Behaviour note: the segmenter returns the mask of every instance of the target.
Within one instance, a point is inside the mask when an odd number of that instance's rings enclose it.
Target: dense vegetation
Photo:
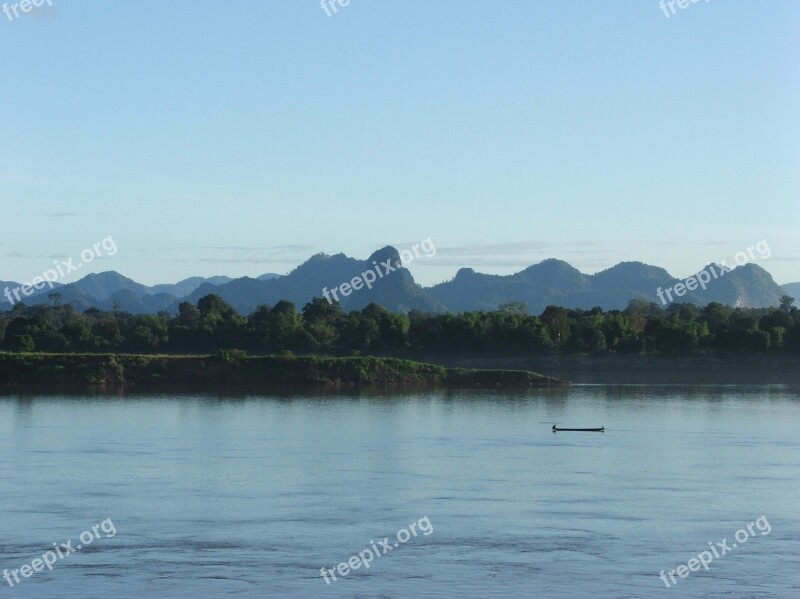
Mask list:
[[[284,351],[337,355],[387,355],[407,357],[441,355],[488,355],[521,356],[558,352],[690,355],[698,352],[747,353],[800,353],[800,310],[793,306],[793,298],[783,296],[780,308],[754,309],[732,308],[715,302],[701,308],[688,304],[672,304],[665,310],[652,303],[635,300],[624,310],[573,310],[548,306],[540,316],[529,315],[523,304],[507,304],[497,311],[431,315],[413,311],[408,314],[393,313],[373,304],[349,314],[319,298],[308,304],[299,312],[291,302],[281,301],[272,307],[262,306],[248,316],[241,315],[217,295],[208,295],[195,304],[181,303],[178,314],[134,315],[118,310],[105,312],[93,308],[80,313],[53,298],[53,304],[28,307],[18,303],[12,311],[0,314],[0,346],[10,352],[112,352],[154,354],[204,354],[229,349],[243,350],[254,356]]]
[[[139,384],[162,383],[188,385],[224,384],[287,385],[359,386],[366,385],[399,386],[499,387],[562,386],[564,382],[528,371],[502,370],[484,370],[452,368],[392,358],[366,357],[277,356],[249,357],[240,350],[223,350],[216,356],[175,356],[111,354],[0,353],[0,383],[23,384]]]

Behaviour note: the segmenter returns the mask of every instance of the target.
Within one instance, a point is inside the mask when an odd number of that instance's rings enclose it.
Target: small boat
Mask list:
[[[582,432],[604,432],[604,427],[594,428],[560,428],[553,424],[552,431],[555,432],[565,431]]]

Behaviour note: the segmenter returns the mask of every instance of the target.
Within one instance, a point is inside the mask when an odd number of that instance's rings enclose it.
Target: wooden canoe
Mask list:
[[[578,432],[604,432],[604,427],[594,428],[560,428],[555,425],[552,428],[553,432],[569,431]]]

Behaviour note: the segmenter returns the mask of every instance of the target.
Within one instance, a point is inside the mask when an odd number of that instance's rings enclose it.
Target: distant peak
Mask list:
[[[397,249],[392,246],[386,246],[374,252],[367,260],[371,262],[386,262],[386,260],[391,260],[392,264],[400,262],[400,255]]]
[[[106,279],[111,278],[131,280],[115,271],[104,271],[99,273],[92,273],[85,276],[84,279]]]
[[[578,273],[580,272],[567,262],[565,261],[553,258],[549,258],[528,267],[521,272],[526,273],[555,272],[567,272]]]

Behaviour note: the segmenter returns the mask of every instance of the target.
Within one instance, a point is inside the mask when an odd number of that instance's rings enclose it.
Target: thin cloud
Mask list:
[[[419,262],[419,266],[444,266],[494,268],[518,268],[523,269],[539,263],[548,258],[562,259],[570,263],[575,257],[587,255],[602,259],[611,252],[603,242],[595,241],[567,242],[551,242],[523,241],[494,244],[469,244],[461,246],[443,247],[437,248],[436,257],[432,260]]]
[[[590,247],[596,250],[606,244],[598,241],[568,242],[561,243],[525,241],[494,244],[471,244],[460,246],[438,248],[437,252],[453,256],[504,256],[526,254],[533,252],[551,252],[570,253],[571,248],[580,247]]]
[[[254,253],[273,255],[309,254],[308,255],[314,254],[315,246],[306,244],[292,244],[290,245],[262,246],[193,246],[171,247],[155,247],[139,248],[135,251],[142,253],[159,253],[189,251],[194,252],[202,251],[207,252]]]
[[[273,264],[286,263],[273,260],[270,261],[257,258],[201,258],[196,261],[201,263],[222,264]]]
[[[525,268],[541,261],[534,261],[522,259],[505,259],[505,260],[486,258],[475,258],[466,263],[462,260],[454,258],[440,258],[438,256],[429,260],[416,260],[413,264],[414,268],[421,267],[438,267],[442,266],[472,268],[478,267],[485,268]]]
[[[578,260],[571,265],[579,270],[583,268],[596,269],[607,269],[616,265],[607,261]]]
[[[202,246],[195,249],[219,251],[254,252],[263,252],[281,254],[304,252],[310,252],[314,250],[314,246],[305,244],[295,244],[293,245],[261,246]]]
[[[429,259],[421,260],[417,260],[413,263],[415,267],[430,267],[430,268],[443,266],[473,268],[515,268],[524,269],[540,263],[545,259],[537,259],[533,260],[522,258],[515,258],[511,257],[507,258],[488,257],[484,258],[479,257],[471,259],[468,263],[462,259],[454,258],[442,258],[438,256]],[[569,260],[563,260],[573,266],[580,263],[589,263],[585,260]],[[607,260],[602,264],[610,264]]]

